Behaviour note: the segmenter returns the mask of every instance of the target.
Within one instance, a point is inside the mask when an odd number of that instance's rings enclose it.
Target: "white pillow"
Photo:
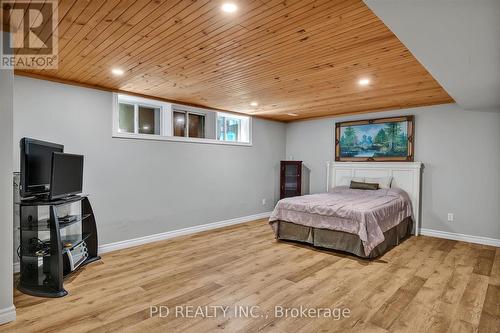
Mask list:
[[[389,177],[365,177],[365,182],[368,183],[378,183],[380,189],[387,189],[391,188],[391,185],[393,177],[391,176]]]

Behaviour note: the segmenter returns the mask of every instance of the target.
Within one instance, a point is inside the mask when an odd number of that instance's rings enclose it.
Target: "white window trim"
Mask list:
[[[208,112],[212,112],[216,114],[216,115],[215,119],[217,117],[217,113],[216,111],[206,110],[199,108],[191,107],[178,104],[172,104],[172,118],[173,120],[173,113],[176,112],[183,113],[186,115],[185,128],[185,137],[189,138],[189,115],[192,114],[202,116],[205,118],[205,125],[206,127],[206,122],[208,118]],[[175,126],[174,122],[172,120],[170,126],[173,134]],[[200,140],[204,140],[208,138],[206,138],[194,138]]]
[[[243,142],[221,141],[216,139],[198,138],[180,137],[172,136],[173,132],[167,135],[169,133],[164,133],[167,128],[171,131],[174,131],[169,126],[173,118],[173,113],[174,105],[170,103],[138,97],[113,93],[112,122],[112,137],[122,139],[137,139],[142,140],[165,141],[189,143],[214,144],[219,145],[246,146],[253,146],[252,135],[252,117],[248,115],[249,129],[249,142]],[[133,103],[139,103],[148,106],[160,107],[160,135],[118,132],[118,121],[119,113],[118,102],[119,96],[121,101]],[[179,104],[175,104],[178,109],[192,113],[206,114],[207,111],[216,113],[216,117],[220,112],[212,110],[193,107]],[[239,117],[244,118],[247,116],[242,116],[230,113],[224,113],[231,117]],[[215,127],[217,127],[217,121],[215,121]]]
[[[248,126],[249,134],[248,132],[249,140],[251,143],[252,127],[251,117],[247,117],[229,113],[219,112],[218,111],[217,116],[223,116],[229,118],[233,118],[243,120],[240,124],[248,119],[249,123]],[[242,128],[243,127],[239,126],[238,131],[238,137],[242,137]],[[217,118],[215,123],[216,129],[216,137],[217,135],[218,126],[217,123]],[[231,141],[226,141],[229,142],[233,142]]]

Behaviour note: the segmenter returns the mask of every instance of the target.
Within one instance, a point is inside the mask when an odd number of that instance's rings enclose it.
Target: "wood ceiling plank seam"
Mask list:
[[[255,30],[257,31],[252,31],[256,34],[252,35],[245,36],[245,39],[248,39],[249,37],[253,37],[255,38],[248,41],[249,40],[245,40],[237,41],[240,43],[244,43],[244,42],[250,45],[253,41],[259,41],[259,44],[261,44],[263,40],[261,35],[255,35],[262,32],[261,30]],[[293,31],[288,30],[286,36],[293,36],[297,32],[297,28],[294,28]],[[308,18],[313,21],[316,21],[322,17],[317,17],[309,15]],[[269,39],[271,40],[271,43],[274,43],[275,36],[271,35],[269,35]],[[220,51],[225,53],[223,54],[231,54],[226,50],[221,50]],[[318,12],[323,14],[326,11],[322,9]],[[281,28],[275,28],[279,25],[274,25],[275,30],[279,30]],[[302,21],[301,27],[304,23]],[[267,28],[263,30],[268,30]],[[310,29],[310,27],[307,28]],[[278,22],[281,23],[283,22]],[[286,26],[287,27],[290,25]]]
[[[259,56],[265,56],[271,59],[271,56],[275,54],[283,54],[283,58],[289,58],[294,56],[286,52],[290,50],[294,51],[297,47],[297,40],[290,40],[287,44],[279,46],[281,47],[276,49],[275,44],[271,43],[265,45],[268,46],[265,50],[260,50]],[[239,67],[244,66],[248,64],[251,65],[252,57],[250,53],[247,58],[247,63],[243,63],[241,62],[236,65]],[[319,45],[318,48],[329,49],[333,48],[330,45],[327,44],[323,45]],[[315,39],[315,41],[323,41],[328,40],[332,38],[331,36],[327,36],[321,40]],[[336,35],[337,38],[343,35]],[[351,36],[347,38],[352,38]],[[314,44],[319,44],[318,42]],[[231,69],[230,67],[226,69]],[[280,59],[282,58],[277,58]]]
[[[10,20],[12,13],[12,11],[10,11],[8,16],[8,20]],[[3,13],[5,10],[2,6],[1,11],[2,9],[2,16],[3,14]],[[14,0],[14,4],[18,2],[20,0]],[[24,0],[26,1],[22,1],[25,2],[30,2],[30,0]],[[9,28],[10,30],[10,27]]]
[[[298,113],[301,115],[305,115],[307,116],[312,113],[320,113],[334,109],[339,109],[339,112],[343,113],[347,108],[361,108],[365,106],[371,107],[377,103],[381,103],[386,106],[389,105],[392,107],[397,104],[398,105],[413,105],[414,102],[420,102],[420,99],[415,99],[413,103],[413,101],[397,102],[393,102],[388,105],[385,99],[376,98],[363,101],[358,101],[355,103],[339,103],[324,105],[313,107],[304,107],[299,110],[286,110],[274,112],[262,112],[251,114],[262,116],[266,114],[283,114],[291,112]],[[432,102],[447,103],[450,101],[446,99],[442,99],[440,96],[436,96]],[[438,92],[438,89],[429,89],[425,94],[431,95],[434,93]],[[431,99],[427,99],[428,101]]]
[[[38,38],[40,38],[44,44],[47,44],[49,38],[52,38],[52,34],[48,34],[48,30],[52,30],[52,20],[53,14],[56,9],[55,7],[49,19],[45,20],[44,20],[41,32],[38,36]],[[33,54],[39,54],[40,51],[35,51],[34,49]],[[44,38],[40,36],[45,36],[43,35],[47,34],[47,38]]]
[[[277,114],[291,112],[298,112],[301,114],[307,114],[309,110],[316,112],[320,111],[325,108],[329,109],[333,108],[348,107],[361,107],[364,105],[373,105],[375,101],[379,101],[383,103],[387,104],[387,98],[383,97],[375,96],[374,98],[362,99],[350,101],[348,103],[344,102],[331,102],[327,104],[318,105],[312,106],[307,105],[300,108],[295,109],[286,109],[269,111],[255,112],[251,115],[261,115],[270,113],[273,114]],[[439,88],[430,88],[421,91],[421,94],[427,97],[434,95],[436,100],[447,102],[450,102],[450,99],[443,98],[443,97],[435,94],[439,92]],[[403,102],[402,99],[394,100],[390,100],[392,104],[397,104],[412,103],[412,99],[405,98]],[[409,90],[406,94],[400,94],[405,97],[412,96],[415,94]],[[414,101],[420,101],[420,97],[415,97]],[[392,96],[390,93],[385,96]]]
[[[296,75],[292,74],[288,76],[282,75],[280,79],[278,80],[272,74],[265,80],[258,80],[262,78],[252,78],[252,80],[235,80],[232,76],[230,80],[224,81],[222,85],[217,86],[218,89],[224,89],[224,86],[228,85],[236,88],[243,87],[252,91],[252,93],[258,93],[260,90],[267,91],[276,85],[277,80],[282,86],[289,87],[295,85],[300,86],[308,82],[314,83],[317,80],[332,82],[338,77],[341,78],[346,76],[336,68],[330,68],[328,69],[323,69],[321,74],[320,72],[314,73],[307,69],[300,72],[298,70]],[[351,82],[355,82],[360,77],[367,77],[378,78],[378,74],[374,74],[374,69],[365,66],[361,67],[356,67],[352,66],[353,73],[350,77]],[[207,87],[211,87],[210,83],[201,86],[192,87],[194,92],[202,92]],[[213,81],[213,85],[218,84],[217,81]],[[380,80],[375,80],[380,82],[383,78],[381,75]],[[239,86],[234,85],[240,81]],[[294,68],[290,66],[290,70],[294,70]],[[349,70],[346,68],[343,72]],[[302,78],[299,76],[301,75],[305,76]],[[331,74],[327,75],[329,71]]]
[[[180,20],[180,25],[175,24],[170,26],[166,31],[172,31],[167,34],[165,38],[172,35],[177,34],[179,35],[179,38],[183,38],[182,31],[186,30],[190,30],[196,26],[196,19],[200,17],[206,17],[206,22],[212,18],[205,14],[211,12],[212,7],[213,3],[208,2],[203,6],[206,7],[206,12],[199,14],[195,11],[191,12],[187,17]],[[154,42],[156,37],[154,37],[145,44],[141,45],[146,49],[142,49],[140,52],[144,54],[148,54],[152,52],[156,47]],[[122,67],[126,68],[126,72],[129,72],[134,69],[126,65],[126,59],[124,63],[120,62]],[[147,62],[141,55],[140,62],[137,63],[137,67],[141,65],[142,61]],[[161,56],[163,56],[163,50],[158,46],[158,51]],[[117,79],[112,77],[107,80],[112,82]],[[187,21],[189,23],[184,24],[183,21]],[[192,20],[191,17],[195,17]],[[123,56],[121,59],[125,59]],[[134,57],[134,55],[131,56]]]
[[[129,49],[139,44],[139,41],[146,38],[145,36],[150,33],[146,30],[150,29],[151,25],[145,25],[146,19],[144,19],[136,26],[141,26],[140,30],[134,33],[135,34],[130,36],[132,29],[128,31],[118,39],[114,39],[112,46],[116,44],[116,46],[107,48],[103,50],[99,50],[100,54],[107,51],[112,50],[107,54],[101,57],[102,60],[117,52],[122,52],[126,54],[128,53],[127,46]],[[164,18],[167,16],[162,13],[158,11],[158,17]],[[118,59],[114,58],[110,58],[109,62],[117,63]],[[85,75],[90,75],[90,69],[89,68],[85,69]],[[179,0],[177,4],[181,4],[183,0]],[[98,63],[101,66],[102,61]],[[97,70],[100,71],[101,67]]]
[[[99,48],[106,48],[109,42],[109,35],[113,34],[126,28],[125,24],[127,20],[141,12],[145,8],[153,1],[139,2],[131,0],[125,1],[125,6],[128,6],[116,14],[116,19],[113,19],[105,28],[105,30],[96,35],[91,39],[89,39],[89,43],[85,46],[78,55],[73,57],[71,62],[67,63],[62,69],[63,73],[60,77],[67,78],[73,76],[77,69],[85,66],[86,64],[82,59]]]
[[[304,91],[312,96],[309,100],[305,101],[293,98],[296,89],[291,90],[286,92],[288,98],[282,102],[276,102],[276,99],[272,99],[273,94],[271,93],[264,95],[258,95],[266,110],[279,110],[280,108],[287,109],[295,107],[295,104],[307,103],[308,105],[316,103],[329,103],[342,100],[353,100],[357,98],[355,96],[363,95],[369,98],[373,95],[375,96],[387,90],[396,95],[400,93],[410,91],[405,87],[409,84],[410,88],[415,94],[423,89],[439,87],[433,82],[429,81],[425,81],[419,84],[419,89],[415,91],[413,81],[406,85],[396,86],[388,86],[375,89],[356,90],[355,86],[351,90],[345,89],[341,91],[332,89],[328,87],[318,87],[317,89]],[[233,108],[238,105],[232,104]],[[265,101],[269,98],[269,102]]]
[[[30,19],[29,13],[30,13],[32,9],[37,11],[37,13],[35,17],[32,22],[36,22],[36,21],[41,14],[41,11],[39,11],[35,8],[41,3],[33,1],[30,1],[26,8],[27,8],[24,13],[23,18],[19,23],[19,24],[15,30],[17,32],[20,28],[21,30],[21,26],[25,21],[29,21]],[[25,31],[23,26],[23,45],[29,45],[29,33],[32,31],[29,29]],[[18,53],[19,55],[20,49],[16,49],[18,50],[14,50],[14,53],[17,57]],[[42,11],[45,6],[47,6],[45,0],[42,4]]]
[[[96,62],[93,56],[98,51],[100,59],[97,62],[99,65],[106,56],[111,53],[115,50],[120,48],[118,47],[112,47],[115,43],[115,39],[110,38],[106,48],[102,50],[96,49],[95,52],[82,56],[82,60],[83,64],[93,61]],[[191,3],[186,6],[186,3],[182,1],[178,1],[179,7],[180,8],[176,8],[176,13],[172,15],[168,16],[165,15],[162,19],[167,19],[166,23],[167,22],[171,22],[169,26],[177,24],[175,22],[179,20],[176,18],[179,14],[179,13],[193,6],[193,3]],[[142,37],[136,39],[136,45],[142,45],[138,42],[148,38],[139,35],[138,37]],[[75,75],[81,76],[78,71],[74,71]],[[87,75],[83,75],[84,80],[88,79]],[[127,35],[128,31],[123,31],[123,35]],[[114,63],[119,63],[118,59],[114,59]],[[208,2],[208,0],[203,0],[204,3]],[[98,72],[100,68],[98,65]],[[106,51],[110,51],[107,54]],[[83,65],[82,68],[86,68]],[[126,68],[123,69],[126,71]],[[85,71],[88,72],[88,69]]]
[[[225,25],[219,27],[217,30],[222,30],[226,29],[228,25],[227,24],[223,24]],[[210,38],[206,38],[205,34],[202,38],[203,39],[208,42],[208,41],[212,42],[214,41]],[[213,37],[219,37],[221,34],[222,33],[218,33]],[[180,58],[184,58],[184,54],[183,53],[180,57]],[[195,46],[196,48],[199,44],[198,45],[195,41]],[[233,27],[233,26],[229,25],[230,29],[235,27]],[[260,16],[260,14],[259,14],[255,16]],[[174,49],[172,50],[176,50],[178,49]],[[279,5],[275,6],[278,7]],[[207,47],[205,46],[204,46],[205,48]],[[272,15],[271,13],[270,16]],[[239,25],[241,25],[240,23]]]
[[[125,54],[119,61],[122,63],[125,68],[127,68],[127,72],[130,72],[130,67],[129,63],[131,63],[135,66],[137,66],[137,64],[134,55],[129,54]],[[162,57],[167,58],[169,58],[169,54],[164,53],[172,49],[172,46],[171,48],[167,48],[163,53],[160,53]],[[117,61],[112,58],[110,59],[105,59],[105,64],[100,66],[106,66],[110,63],[115,61]],[[230,29],[236,29],[236,28],[240,30],[239,33],[245,33],[241,27],[237,26],[234,26]],[[155,66],[159,68],[163,68],[165,66],[156,65]],[[186,38],[185,34],[183,38]],[[180,49],[178,48],[176,47],[176,49]],[[161,71],[164,69],[160,69]]]
[[[346,76],[340,72],[336,68],[332,68],[327,70],[331,71],[331,75],[326,69],[321,73],[317,72],[312,73],[308,70],[305,70],[303,75],[299,73],[299,75],[310,76],[314,79],[319,78],[326,77],[330,82],[338,77],[342,78]],[[352,74],[348,77],[353,80],[359,75],[363,73],[373,76],[372,72],[375,69],[366,69],[364,66],[363,69],[357,65],[355,69],[353,65],[353,69],[351,70]],[[279,82],[283,83],[299,81],[304,82],[295,76],[283,76],[283,79]],[[409,62],[409,60],[404,60],[399,59],[397,63],[395,59],[395,65],[403,64]],[[424,73],[424,69],[416,67],[411,69],[413,71],[417,71],[420,73]],[[235,82],[235,86],[237,84],[241,86],[249,86],[249,82],[245,82],[241,81],[244,83],[239,83]],[[387,68],[391,71],[391,67],[385,66],[383,67],[377,67],[376,70],[380,71]],[[261,84],[257,80],[255,87],[259,86],[267,89],[266,87]],[[203,87],[209,86],[212,87],[218,82],[210,82],[210,84]],[[381,59],[380,63],[386,65],[382,62],[388,59]],[[195,90],[195,92],[200,92],[203,90]],[[373,63],[373,65],[377,65],[377,63]],[[274,85],[268,85],[271,87]],[[428,78],[431,79],[430,75]]]
[[[129,21],[125,23],[132,28],[128,29],[121,29],[117,32],[112,30],[102,34],[99,38],[104,42],[99,45],[94,47],[91,51],[79,54],[82,63],[78,69],[72,69],[71,73],[76,75],[81,71],[86,71],[88,67],[85,62],[92,56],[96,57],[103,52],[112,52],[122,46],[115,46],[114,40],[128,41],[131,39],[139,40],[141,38],[142,30],[157,19],[162,17],[165,13],[157,9],[162,8],[160,3],[156,1],[152,1],[139,12],[131,17]],[[171,5],[174,6],[183,1],[178,1]],[[110,30],[107,26],[105,29]],[[134,45],[130,45],[131,49]],[[171,8],[169,6],[166,10]],[[126,49],[124,52],[128,52]]]
[[[309,69],[311,68],[307,67],[305,72],[309,72],[311,70]],[[314,74],[313,72],[313,74],[317,75],[318,72],[316,70]],[[292,77],[292,79],[296,76],[298,75],[296,75]],[[212,82],[216,80],[211,79]],[[225,84],[225,81],[218,81],[220,82],[224,82]],[[302,75],[302,73],[298,73],[301,75]]]
[[[269,43],[269,49],[274,49],[275,45],[275,43],[271,43],[273,42]],[[296,42],[292,41],[291,44],[293,44]],[[251,52],[250,50],[249,52]]]
[[[149,73],[148,72],[148,74],[149,74]]]
[[[81,27],[77,34],[74,34],[70,39],[60,40],[60,53],[63,58],[67,54],[77,45],[81,43],[85,39],[89,32],[95,28],[99,22],[100,22],[112,11],[118,6],[119,2],[106,1],[101,8],[97,11],[94,14],[85,25]]]
[[[361,60],[368,59],[372,59],[371,56],[379,51],[379,47],[375,44],[372,52],[367,52]],[[221,77],[215,77],[208,80],[201,81],[200,84],[212,84]],[[340,68],[347,64],[340,62],[343,58],[337,58],[336,61],[340,63],[331,70],[341,67]],[[303,75],[303,72],[297,72],[299,71],[288,74],[292,79],[299,75]],[[279,66],[275,65],[273,68],[274,71],[278,71],[283,69],[281,67],[285,66],[289,66],[288,64],[284,64]],[[272,73],[265,73],[261,75],[267,75],[268,79],[274,78],[276,74]],[[352,56],[346,54],[345,58],[349,60],[352,59]],[[262,68],[257,70],[253,70],[257,73],[263,73]],[[280,78],[286,78],[286,75],[281,74]],[[255,76],[252,76],[255,81],[259,78]],[[311,72],[307,67],[304,71]],[[312,75],[316,74],[313,71],[311,74]],[[393,51],[399,54],[399,51]],[[293,64],[294,68],[297,64]],[[233,74],[238,76],[239,74]]]
[[[232,83],[251,75],[253,80],[256,81],[261,77],[266,77],[269,81],[267,82],[276,82],[278,77],[280,82],[282,82],[288,78],[292,80],[296,77],[305,73],[312,75],[322,74],[320,70],[315,70],[315,67],[319,67],[323,70],[336,70],[344,66],[345,64],[341,62],[342,58],[331,59],[331,53],[328,49],[321,53],[321,58],[316,52],[315,56],[319,62],[315,64],[311,64],[309,59],[305,57],[309,54],[298,54],[296,59],[301,59],[300,57],[304,56],[302,61],[296,61],[292,63],[287,63],[288,59],[284,59],[277,63],[259,68],[257,63],[255,62],[248,65],[240,66],[231,69],[217,70],[221,74],[202,81],[198,85],[213,83],[214,81],[221,82],[226,82],[229,76]],[[191,81],[182,82],[189,87],[191,86]],[[286,71],[292,67],[295,68],[293,72]],[[272,71],[268,70],[271,66]],[[319,65],[321,61],[323,64]],[[290,73],[287,75],[283,73]],[[247,69],[250,71],[245,71]]]
[[[152,48],[157,48],[159,55],[163,56],[163,50],[158,42],[154,42],[159,38],[156,36],[145,44],[142,44],[140,48],[134,51],[137,53],[141,53],[148,54],[148,50]],[[126,54],[119,59],[121,60],[117,60],[125,70],[128,73],[131,69],[127,64],[129,59],[134,59],[134,54]],[[184,29],[189,29],[188,25],[194,25],[195,20],[194,20],[186,25],[182,26],[173,32],[171,33],[173,34]],[[162,31],[162,35],[163,34],[168,31],[172,28],[175,28],[175,24]],[[139,63],[147,62],[142,56]],[[184,38],[184,34],[178,33],[180,38]],[[110,59],[106,61],[108,63],[116,60]],[[213,17],[207,17],[206,21],[208,21]],[[93,72],[98,72],[98,69]],[[258,2],[257,0],[253,2]],[[167,35],[165,39],[169,36]],[[113,80],[113,78],[110,79]]]
[[[372,107],[356,111],[349,111],[338,113],[332,113],[331,111],[327,111],[321,114],[312,114],[305,116],[291,116],[287,115],[277,116],[260,116],[260,118],[281,121],[286,123],[291,122],[305,120],[321,119],[330,118],[343,117],[352,115],[369,114],[379,112],[383,112],[393,110],[399,110],[408,108],[438,105],[446,104],[449,102],[441,102],[438,101],[434,102],[424,102],[417,105],[411,105],[402,107],[396,106],[388,106]]]
[[[85,62],[89,54],[94,54],[100,50],[105,50],[109,48],[110,42],[113,35],[122,35],[134,26],[129,21],[144,19],[148,17],[158,7],[158,3],[155,1],[138,2],[133,0],[128,0],[120,2],[120,6],[109,14],[105,19],[98,24],[94,30],[90,31],[86,38],[86,43],[80,44],[71,51],[69,58],[72,60],[63,67],[62,73],[62,77],[75,80],[75,73],[84,69],[87,65]]]
[[[95,0],[91,3],[96,5],[90,9],[90,5],[83,11],[81,15],[76,18],[67,28],[63,35],[61,35],[59,41],[62,42],[62,47],[60,50],[60,54],[64,54],[65,47],[81,33],[81,32],[91,28],[91,26],[89,23],[95,15],[99,15],[105,11],[107,7],[111,2],[104,0]]]
[[[318,97],[314,100],[321,104],[324,103],[332,103],[339,100],[340,98],[344,97],[349,100],[354,100],[354,97],[360,94],[366,94],[366,92],[360,91],[348,94],[344,94],[337,96],[323,99],[318,102]],[[408,90],[403,87],[387,87],[382,90],[388,90],[392,94],[397,94],[409,92],[413,92],[413,85],[409,84]],[[282,109],[288,110],[289,109],[297,108],[299,106],[287,104],[282,103],[279,108],[273,108],[269,110],[270,112],[279,111]],[[420,87],[427,89],[440,88],[432,82],[424,82]],[[374,94],[379,94],[382,89],[379,89],[374,92]],[[236,109],[237,111],[242,112],[241,110]],[[449,98],[449,96],[445,96],[445,98]],[[314,104],[310,102],[308,105]],[[298,105],[302,107],[305,105]],[[262,96],[258,96],[262,99]],[[328,92],[324,94],[327,95]]]
[[[59,20],[57,28],[57,33],[58,43],[61,39],[61,35],[62,37],[66,32],[80,16],[84,14],[87,8],[92,7],[91,2],[87,1],[76,1],[72,7],[67,12],[62,19]],[[42,68],[41,72],[45,71]],[[72,15],[74,11],[74,15]],[[55,33],[53,30],[53,34]],[[60,56],[59,59],[60,62]]]
[[[339,72],[340,70],[344,71],[348,69],[364,70],[370,72],[373,67],[385,59],[389,61],[389,57],[373,61],[371,63],[365,62],[352,62],[352,58],[347,60],[350,62],[343,62],[343,59],[339,59],[335,61],[335,65],[331,64],[332,60],[333,59],[325,57],[323,61],[325,65],[320,66],[316,70],[308,61],[292,63],[291,65],[284,64],[277,68],[263,68],[259,71],[250,71],[241,73],[227,72],[226,78],[223,82],[232,82],[236,84],[240,82],[250,83],[252,81],[238,81],[247,77],[245,76],[251,76],[250,80],[257,81],[262,78],[267,78],[270,85],[272,82],[276,83],[276,81],[283,82],[291,81],[301,76],[314,77],[321,76],[326,74]],[[215,78],[202,83],[206,84],[215,84],[222,81]],[[271,71],[267,74],[260,75],[257,73],[262,73],[262,70]],[[367,56],[365,56],[367,62],[372,60]],[[292,68],[295,72],[289,72]],[[375,47],[373,51],[377,51]],[[393,59],[397,59],[395,56]],[[202,87],[203,85],[197,85]]]
[[[321,102],[313,102],[309,103],[299,100],[293,105],[281,106],[273,108],[267,108],[263,111],[253,110],[249,107],[245,108],[231,107],[231,109],[241,113],[253,115],[271,114],[275,114],[300,111],[303,113],[308,109],[312,109],[316,110],[324,106],[329,106],[361,103],[365,99],[359,94],[351,94],[355,96],[348,99],[339,100],[341,99],[325,99]],[[416,96],[420,99],[424,97],[429,99],[428,92],[434,93],[440,90],[440,87],[430,86],[429,88],[418,92],[412,91],[403,91],[397,94],[390,92],[391,98],[384,98],[385,103],[394,102],[401,103],[408,100],[409,96]],[[377,92],[370,97],[366,97],[366,102],[370,103],[376,99],[379,92]],[[451,102],[451,99],[440,94],[437,98],[442,101]],[[214,103],[209,105],[220,106]]]
[[[24,21],[25,20],[27,19],[28,11],[26,10],[23,15],[23,19],[20,21],[18,25],[13,25],[15,26],[14,30],[16,31],[19,30]],[[28,3],[26,8],[30,8],[32,2],[31,0],[27,0]],[[11,13],[12,15],[12,12]]]
[[[78,0],[59,0],[57,8],[58,10],[58,23],[57,23],[52,31],[52,35],[56,34],[56,38],[60,38],[57,32],[58,30],[59,23],[65,18],[67,14],[75,4]],[[35,69],[31,70],[33,73],[40,74],[44,73],[44,69]],[[53,28],[46,25],[43,29],[45,30]],[[60,59],[59,52],[58,54],[58,60]],[[47,40],[43,41],[47,43]],[[39,52],[36,53],[39,54]],[[54,72],[54,70],[51,71]]]
[[[144,61],[143,63],[145,64],[147,62]],[[182,58],[182,54],[180,57]],[[258,38],[258,37],[257,36],[257,38]],[[161,54],[161,53],[160,52],[160,54]],[[155,60],[156,60],[156,59],[155,58]],[[141,68],[142,68],[142,67],[141,66]]]
[[[63,19],[58,22],[58,37],[64,36],[66,32],[80,16],[85,15],[87,8],[94,9],[93,3],[89,1],[76,1],[74,6],[67,12]]]
[[[350,93],[345,93],[332,97],[318,97],[306,102],[302,101],[295,103],[290,102],[281,104],[279,107],[270,109],[273,111],[284,111],[295,108],[314,107],[324,104],[331,104],[346,101],[359,101],[365,98],[372,98],[382,96],[383,99],[394,94],[397,98],[397,95],[409,93],[415,93],[412,83],[401,86],[395,87],[380,88],[375,91],[361,91]],[[420,88],[417,92],[440,88],[430,82]]]
[[[116,58],[110,58],[112,59],[108,60],[108,62],[113,61],[118,61],[117,59],[119,58],[114,59]],[[170,47],[171,48],[167,48],[171,50],[172,49],[176,49],[178,48],[174,48]],[[160,35],[158,36],[163,37],[162,35],[157,33],[156,35]],[[125,66],[129,63],[125,63],[124,66]],[[163,39],[167,40],[166,38]],[[204,29],[206,29],[205,27]]]
[[[368,94],[361,92],[350,93],[344,92],[336,94],[329,94],[328,90],[324,89],[319,92],[307,102],[300,99],[294,99],[286,98],[287,103],[272,104],[277,100],[272,100],[272,95],[263,96],[259,96],[259,100],[262,100],[266,107],[265,110],[271,112],[276,112],[282,110],[291,110],[307,106],[318,106],[324,104],[330,104],[343,101],[344,100],[352,101],[364,98],[360,95],[366,96],[366,98],[371,98],[380,94],[385,89],[375,90],[372,94]],[[400,88],[388,87],[390,93],[394,95],[394,98],[399,98],[398,95],[410,92],[417,95],[422,89],[427,89],[440,88],[430,82],[428,85],[424,86],[417,91],[412,90],[410,91]],[[251,113],[248,111],[244,111],[249,109],[248,104],[244,105],[244,106],[232,104],[230,108],[242,113]],[[443,98],[447,99],[449,98],[443,95]],[[215,103],[212,103],[216,106],[219,106]],[[206,99],[210,102],[210,98]],[[269,103],[265,101],[269,99]]]
[[[81,55],[90,50],[94,50],[91,47],[93,42],[95,44],[97,38],[101,38],[105,35],[105,31],[126,11],[135,3],[135,0],[123,0],[118,2],[116,6],[91,30],[87,34],[83,39],[70,50],[64,50],[68,53],[63,53],[62,57],[75,61],[81,57]],[[64,71],[69,64],[65,64],[60,71],[60,75],[64,76],[64,75],[68,74]],[[150,1],[143,9],[149,6],[149,5],[155,1]],[[137,15],[141,15],[142,11],[137,14]]]

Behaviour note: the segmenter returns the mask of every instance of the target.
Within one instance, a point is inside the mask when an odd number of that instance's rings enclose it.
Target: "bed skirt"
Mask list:
[[[413,222],[410,216],[396,226],[384,232],[385,240],[374,248],[369,255],[365,255],[364,249],[361,240],[358,235],[347,233],[346,232],[315,228],[284,221],[275,221],[278,225],[276,238],[279,240],[296,241],[310,244],[316,247],[331,249],[350,253],[362,258],[371,259],[379,257],[406,238],[410,236],[413,228]]]

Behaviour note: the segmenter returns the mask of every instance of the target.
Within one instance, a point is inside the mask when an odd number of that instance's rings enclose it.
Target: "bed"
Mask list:
[[[303,242],[318,247],[348,252],[363,258],[377,258],[398,244],[412,233],[418,235],[419,226],[421,162],[410,163],[335,163],[331,166],[327,164],[327,181],[325,193],[288,198],[279,201],[271,215],[269,222],[278,240]],[[351,189],[348,185],[352,179],[390,179],[390,186],[384,185],[382,189],[374,190]]]

